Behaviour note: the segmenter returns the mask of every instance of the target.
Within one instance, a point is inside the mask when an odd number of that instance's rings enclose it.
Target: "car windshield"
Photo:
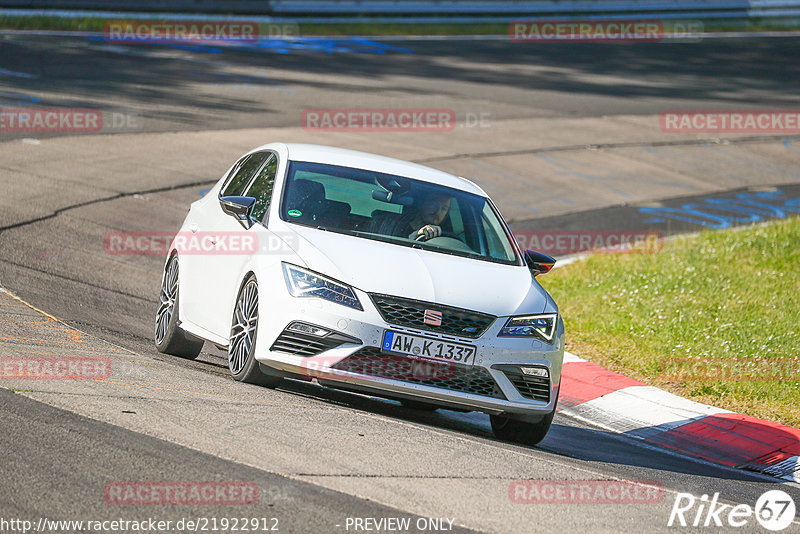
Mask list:
[[[522,265],[509,231],[492,204],[487,198],[460,190],[400,176],[341,166],[307,162],[291,161],[289,167],[279,214],[284,221],[364,238],[498,263]]]

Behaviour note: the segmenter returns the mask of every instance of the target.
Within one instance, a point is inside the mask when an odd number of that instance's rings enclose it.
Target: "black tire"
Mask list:
[[[281,377],[262,374],[258,361],[254,358],[258,328],[258,287],[255,276],[251,274],[247,277],[242,285],[236,300],[233,313],[231,331],[228,349],[228,362],[232,377],[238,381],[270,387],[275,387],[282,381]]]
[[[406,408],[415,410],[420,411],[425,411],[429,412],[437,410],[438,406],[431,404],[419,401],[402,399],[400,401],[402,405]]]
[[[515,420],[503,415],[490,415],[491,426],[494,434],[497,438],[506,441],[526,445],[536,445],[544,439],[548,432],[552,423],[555,414],[555,410],[548,414],[539,422],[533,423]]]
[[[159,299],[160,301],[156,314],[154,332],[154,342],[156,348],[159,352],[194,360],[200,353],[204,345],[204,341],[182,330],[179,325],[179,315],[178,257],[174,254],[169,261],[163,275]]]

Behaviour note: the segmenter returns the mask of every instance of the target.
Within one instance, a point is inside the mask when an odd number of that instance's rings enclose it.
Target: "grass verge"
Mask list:
[[[466,23],[448,22],[437,23],[347,22],[315,23],[297,19],[300,36],[361,36],[468,35],[508,35],[509,23],[501,22],[470,22]],[[102,32],[107,22],[113,21],[126,20],[124,13],[114,17],[62,17],[43,15],[0,15],[0,29]],[[800,27],[795,21],[775,21],[752,19],[748,21],[704,21],[704,30],[710,32],[733,31],[791,31]],[[242,15],[235,20],[248,20],[247,15]],[[151,20],[159,21],[158,14],[154,13]],[[191,20],[191,15],[187,15],[187,19]]]
[[[667,242],[659,253],[598,254],[551,272],[540,279],[559,304],[567,330],[567,349],[600,365],[690,399],[800,428],[800,217],[792,217],[757,226],[720,231],[708,231]]]
[[[308,23],[298,20],[299,36],[394,36],[417,35],[508,35],[508,23],[379,23],[375,22],[333,23]],[[125,20],[124,13],[112,18],[94,17],[60,17],[39,15],[25,16],[14,16],[0,15],[0,29],[66,31],[103,32],[107,22]],[[243,21],[249,20],[245,14],[235,20]],[[159,20],[156,13],[151,20]],[[191,20],[191,15],[187,15],[186,19]]]

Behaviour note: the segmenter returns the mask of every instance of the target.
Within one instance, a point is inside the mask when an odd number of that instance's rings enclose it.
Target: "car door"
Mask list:
[[[275,159],[275,155],[267,150],[248,155],[239,162],[220,191],[218,198],[210,198],[193,209],[191,231],[202,243],[214,242],[214,250],[188,250],[181,255],[181,263],[191,286],[181,293],[183,317],[214,335],[227,339],[230,329],[232,303],[236,297],[241,270],[251,255],[250,249],[242,245],[246,236],[251,236],[253,228],[247,229],[235,218],[223,212],[219,201],[219,197],[230,196],[245,196],[262,169],[272,168],[267,163]],[[256,199],[260,211],[265,200]]]

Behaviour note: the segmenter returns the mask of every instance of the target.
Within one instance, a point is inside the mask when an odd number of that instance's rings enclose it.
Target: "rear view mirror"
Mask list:
[[[552,269],[556,262],[556,260],[550,256],[533,250],[526,250],[524,255],[526,263],[534,276],[547,273]]]
[[[219,201],[222,209],[225,213],[236,218],[245,229],[249,229],[253,224],[250,214],[256,199],[252,197],[236,196],[220,197]]]
[[[382,202],[398,204],[405,206],[409,206],[414,204],[414,197],[399,195],[391,191],[379,190],[373,190],[372,195],[372,199]]]

